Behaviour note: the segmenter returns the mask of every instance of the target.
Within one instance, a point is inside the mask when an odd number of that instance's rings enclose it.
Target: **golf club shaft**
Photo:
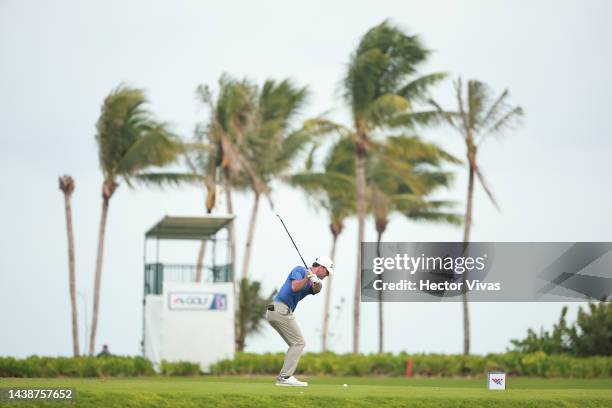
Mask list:
[[[306,269],[308,269],[308,267],[301,254],[291,235],[288,230],[285,224],[279,214],[276,214],[277,218],[278,217],[292,242]]]

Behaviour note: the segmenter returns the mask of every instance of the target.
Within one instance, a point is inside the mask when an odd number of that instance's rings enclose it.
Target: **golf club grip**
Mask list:
[[[308,267],[301,254],[291,235],[288,230],[284,222],[278,213],[276,216],[278,217],[282,224],[289,237],[295,248],[303,263],[306,268],[307,270],[308,268]]]

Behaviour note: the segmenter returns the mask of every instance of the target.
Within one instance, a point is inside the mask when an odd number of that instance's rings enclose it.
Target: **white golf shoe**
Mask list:
[[[294,376],[291,376],[287,378],[278,377],[276,383],[277,386],[301,386],[303,387],[308,386],[308,383],[297,380]]]

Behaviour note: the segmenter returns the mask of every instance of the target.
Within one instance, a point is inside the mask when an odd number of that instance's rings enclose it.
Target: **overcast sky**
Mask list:
[[[612,59],[611,1],[336,1],[242,1],[46,1],[0,0],[0,170],[3,177],[0,193],[0,323],[0,355],[70,355],[71,347],[65,220],[58,176],[70,173],[77,183],[73,201],[78,291],[83,294],[90,320],[102,181],[94,135],[102,99],[121,82],[146,89],[152,111],[184,137],[191,137],[196,122],[205,119],[205,110],[197,103],[194,91],[199,84],[214,85],[223,71],[260,82],[267,78],[290,78],[311,88],[312,96],[303,118],[329,111],[334,119],[347,121],[347,110],[338,95],[338,85],[357,41],[369,28],[388,18],[411,33],[416,33],[434,53],[419,73],[445,72],[484,81],[498,93],[508,87],[512,103],[521,105],[527,114],[522,128],[499,140],[491,139],[480,151],[481,166],[502,208],[499,213],[477,187],[472,239],[476,241],[612,241],[612,194],[610,190],[612,139],[608,121]],[[203,215],[203,192],[195,188],[160,190],[130,189],[122,183],[111,201],[106,240],[97,349],[106,342],[115,354],[140,353],[143,273],[143,233],[164,215]],[[386,305],[386,351],[459,353],[463,349],[461,304],[394,304]],[[473,353],[504,351],[510,339],[523,336],[528,327],[550,327],[558,317],[562,304],[485,304],[471,304]],[[252,256],[252,276],[263,281],[266,293],[279,286],[299,261],[272,211],[262,204]],[[300,192],[275,185],[274,201],[308,260],[329,251],[331,241],[324,212],[317,212]],[[356,256],[356,221],[350,220],[338,243],[334,304],[345,298],[345,307],[332,318],[332,349],[341,352],[351,351],[352,295]],[[388,241],[459,241],[462,235],[461,228],[414,223],[394,215],[384,239]],[[310,352],[319,350],[323,295],[304,299],[296,313]],[[376,304],[363,304],[361,342],[364,353],[377,350]],[[282,351],[287,346],[267,325],[261,335],[248,340],[248,351]],[[464,153],[457,135],[447,128],[419,133],[461,157]],[[244,243],[251,196],[236,196],[236,224],[239,245]],[[197,246],[162,245],[162,255],[169,260],[194,262]],[[465,169],[458,167],[455,186],[439,196],[459,202],[462,211],[466,187]],[[446,107],[454,107],[450,79],[436,88],[435,95]],[[367,223],[367,240],[376,240],[373,224]],[[573,304],[569,316],[574,319],[578,305]],[[80,319],[86,306],[79,297]]]

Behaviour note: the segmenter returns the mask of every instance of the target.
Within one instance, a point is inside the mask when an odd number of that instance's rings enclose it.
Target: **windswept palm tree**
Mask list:
[[[256,104],[253,114],[252,126],[246,137],[246,142],[241,148],[251,164],[254,171],[258,176],[258,180],[251,177],[242,178],[254,194],[253,205],[248,228],[242,265],[242,278],[248,278],[251,252],[261,194],[270,194],[272,181],[278,178],[290,168],[296,156],[310,140],[311,136],[307,126],[290,132],[292,120],[305,104],[308,93],[307,88],[297,86],[288,79],[280,81],[267,80],[258,91]]]
[[[97,125],[96,140],[99,152],[99,160],[104,178],[102,189],[102,208],[100,221],[94,285],[94,294],[91,331],[89,346],[89,354],[94,355],[99,310],[100,290],[106,222],[110,200],[119,184],[119,179],[123,179],[129,186],[136,175],[148,168],[163,166],[174,161],[185,150],[177,137],[170,132],[167,125],[154,119],[145,106],[147,102],[143,90],[120,85],[105,98]]]
[[[447,201],[431,200],[427,196],[439,188],[448,186],[453,175],[438,168],[444,163],[458,163],[457,159],[433,144],[424,142],[417,137],[400,136],[388,136],[383,141],[374,141],[366,162],[366,198],[368,210],[374,215],[377,229],[379,251],[382,236],[388,224],[391,212],[398,212],[411,219],[456,223],[460,222],[460,217],[444,210],[454,204]],[[329,213],[334,240],[331,248],[335,248],[335,232],[342,229],[342,222],[346,216],[353,214],[355,210],[355,146],[347,130],[343,129],[342,136],[332,147],[324,163],[324,172],[315,172],[311,170],[312,158],[307,161],[306,171],[293,175],[290,179],[290,183],[305,190],[312,199]],[[379,302],[379,351],[382,352],[383,336],[382,302]],[[325,337],[323,337],[323,347],[325,351]],[[331,290],[328,283],[327,294]],[[327,330],[324,323],[323,334]]]
[[[78,325],[77,310],[75,272],[75,251],[71,204],[71,198],[75,188],[75,184],[73,178],[67,174],[59,178],[59,189],[63,192],[64,196],[68,245],[69,277],[69,289],[71,308],[72,334],[73,342],[73,353],[75,357],[80,356],[79,348]]]
[[[415,112],[411,102],[423,100],[429,87],[445,77],[442,72],[419,77],[415,77],[417,66],[425,61],[429,53],[424,47],[417,36],[408,35],[385,20],[371,29],[363,36],[356,50],[351,56],[343,83],[344,97],[351,110],[354,129],[352,133],[355,149],[356,201],[358,223],[357,264],[354,295],[353,330],[353,352],[359,352],[360,315],[361,263],[360,247],[364,237],[366,210],[366,158],[371,149],[376,131],[391,126],[409,126],[426,121],[434,116],[435,112]]]
[[[428,196],[442,187],[449,187],[452,177],[451,173],[440,170],[440,166],[446,163],[459,163],[460,161],[434,144],[424,142],[417,137],[397,136],[390,136],[373,151],[366,166],[367,193],[369,209],[374,217],[377,234],[377,256],[381,256],[381,247],[382,237],[388,226],[391,213],[397,212],[414,221],[442,222],[456,224],[461,223],[461,217],[454,213],[445,211],[455,206],[453,202],[429,199]],[[384,352],[384,320],[382,292],[379,292],[378,312],[379,322],[379,354]]]
[[[467,200],[464,225],[463,242],[469,243],[473,212],[473,195],[476,176],[495,207],[500,209],[478,165],[477,157],[478,149],[483,141],[494,135],[499,135],[519,124],[524,112],[520,106],[512,106],[508,104],[509,92],[506,88],[497,98],[493,99],[492,92],[488,86],[482,82],[475,80],[468,81],[467,92],[464,96],[462,81],[460,77],[455,83],[455,91],[458,104],[458,111],[448,111],[443,109],[440,104],[433,100],[429,102],[435,107],[442,118],[458,131],[465,143],[468,168],[468,179]],[[467,292],[463,293],[464,337],[463,354],[468,356],[470,349],[469,313]],[[463,279],[467,279],[466,273]]]
[[[163,182],[168,184],[186,182],[204,185],[206,189],[206,212],[211,213],[215,205],[217,185],[224,182],[229,212],[232,207],[231,190],[252,191],[255,195],[248,229],[243,262],[243,276],[248,277],[248,269],[258,209],[262,194],[270,199],[271,181],[286,171],[291,165],[296,156],[316,132],[316,126],[309,125],[290,132],[291,121],[304,104],[307,96],[307,89],[296,87],[288,78],[282,81],[268,80],[260,88],[246,79],[238,81],[224,74],[219,83],[219,97],[213,102],[211,91],[205,87],[198,88],[198,96],[210,106],[211,114],[210,122],[197,126],[195,141],[189,147],[186,157],[188,171],[184,173],[174,173],[154,174],[156,178],[147,182]],[[206,242],[202,241],[198,257],[196,279],[199,280]],[[223,180],[218,180],[221,173]]]
[[[228,214],[234,214],[233,207],[232,192],[238,182],[249,176],[261,191],[265,190],[259,178],[245,154],[243,146],[247,143],[247,137],[254,125],[254,112],[256,108],[257,87],[247,80],[240,81],[225,74],[218,80],[219,89],[216,98],[209,87],[202,85],[198,87],[197,94],[200,101],[209,107],[210,113],[209,120],[201,130],[207,140],[209,147],[203,167],[207,169],[207,202],[214,203],[217,182],[222,184],[226,201],[226,210]],[[237,294],[236,281],[236,251],[235,228],[234,223],[230,223],[229,227],[230,251],[230,259],[232,266],[232,281],[235,298]]]
[[[204,126],[203,130],[209,146],[207,160],[210,170],[209,174],[218,174],[226,196],[226,209],[229,214],[233,214],[232,190],[237,189],[245,189],[252,185],[254,190],[269,197],[269,189],[260,176],[251,160],[253,156],[248,154],[250,145],[259,123],[258,101],[258,90],[256,86],[246,79],[238,80],[224,74],[220,79],[218,95],[215,99],[211,90],[206,86],[200,86],[197,91],[199,99],[205,104],[209,106],[210,114],[208,123]],[[234,297],[238,300],[235,304],[235,329],[236,351],[244,346],[244,334],[240,331],[243,326],[241,319],[242,315],[236,284],[236,251],[235,226],[232,222],[229,227],[230,243],[230,256],[232,267],[232,278]],[[213,190],[207,186],[209,202]]]

